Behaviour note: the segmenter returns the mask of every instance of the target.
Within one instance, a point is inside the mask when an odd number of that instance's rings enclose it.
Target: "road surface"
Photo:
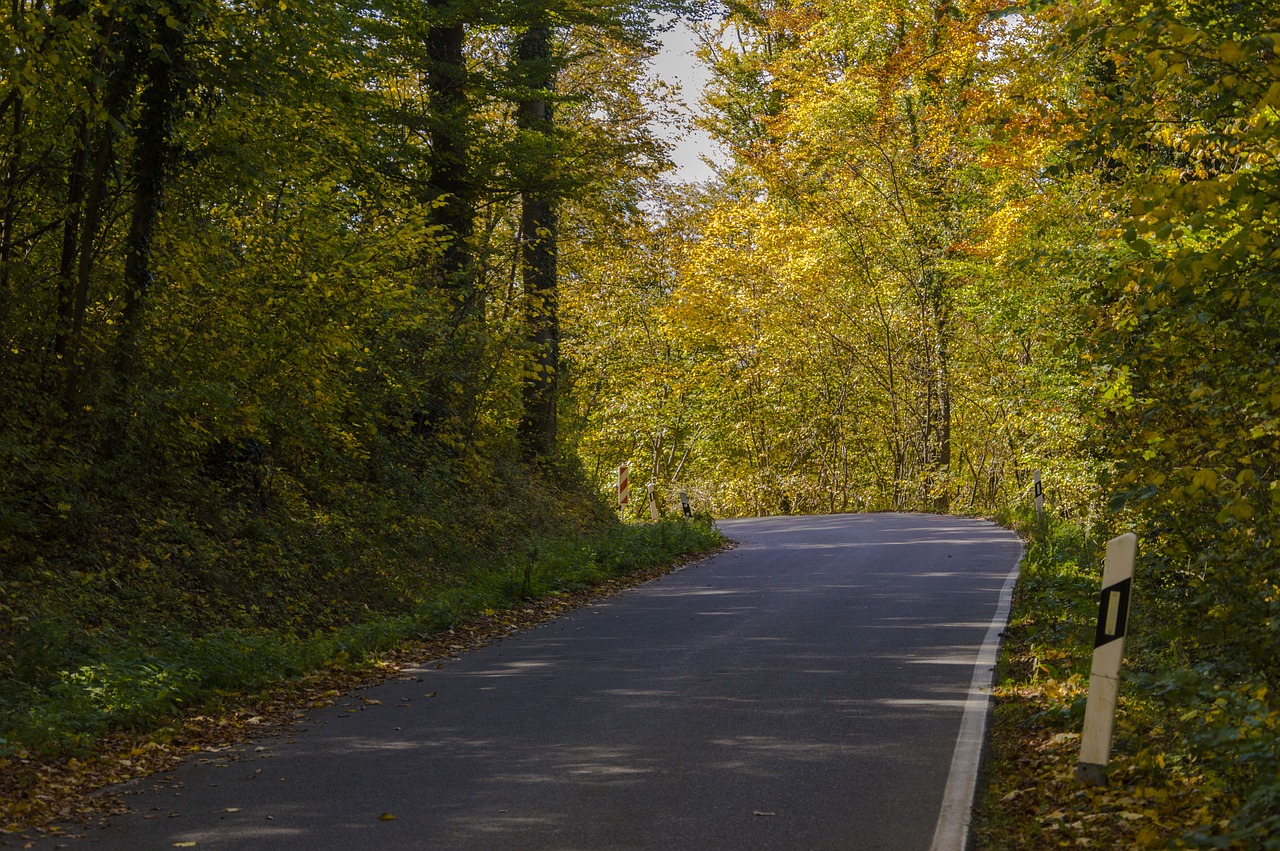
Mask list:
[[[738,519],[720,524],[737,548],[479,651],[405,672],[404,678],[355,693],[299,721],[298,731],[191,762],[168,777],[135,782],[125,798],[134,811],[57,841],[72,848],[127,849],[499,849],[928,849],[934,839],[965,713],[970,697],[976,662],[1021,549],[1017,536],[986,521],[917,514]],[[960,775],[974,767],[957,760]]]

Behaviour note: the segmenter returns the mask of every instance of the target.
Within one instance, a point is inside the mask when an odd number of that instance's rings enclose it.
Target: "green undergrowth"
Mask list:
[[[1270,756],[1276,744],[1277,717],[1266,710],[1266,689],[1211,687],[1195,662],[1210,651],[1186,633],[1186,603],[1176,592],[1145,574],[1146,562],[1139,556],[1107,782],[1103,786],[1086,786],[1076,775],[1107,531],[1051,518],[1038,524],[1028,516],[1013,519],[1028,542],[1000,655],[986,771],[987,786],[974,821],[975,847],[982,849],[1039,849],[1055,847],[1134,848],[1280,848],[1280,842],[1266,816],[1269,794],[1274,818],[1277,782]]]
[[[54,510],[67,515],[55,534],[7,540],[0,595],[0,758],[22,752],[53,757],[88,754],[101,737],[115,730],[153,730],[183,712],[232,704],[236,698],[327,666],[357,664],[363,657],[432,635],[466,619],[562,592],[578,590],[716,547],[721,541],[708,516],[640,524],[620,523],[601,498],[573,480],[516,467],[493,474],[384,481],[376,491],[357,481],[329,493],[307,492],[302,481],[274,480],[267,496],[156,488],[123,504],[88,490]]]
[[[162,722],[181,710],[221,701],[229,695],[252,691],[335,662],[343,662],[427,636],[469,617],[561,591],[581,589],[716,546],[720,539],[706,517],[692,522],[668,519],[656,524],[618,525],[589,534],[538,538],[524,551],[488,566],[476,566],[449,585],[421,595],[404,614],[368,614],[360,621],[302,636],[292,633],[221,628],[199,635],[160,628],[130,632],[100,630],[91,642],[37,642],[29,635],[14,666],[47,673],[22,680],[10,676],[0,700],[1,749],[29,748],[45,753],[84,753],[101,734],[118,728],[142,729]]]

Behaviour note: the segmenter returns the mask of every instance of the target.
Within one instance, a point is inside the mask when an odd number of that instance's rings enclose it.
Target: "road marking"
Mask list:
[[[945,790],[941,809],[930,851],[962,851],[966,849],[989,706],[989,698],[1001,635],[1007,624],[1011,608],[1012,592],[1019,573],[1021,553],[1000,592],[998,605],[975,663],[973,676],[967,697]]]

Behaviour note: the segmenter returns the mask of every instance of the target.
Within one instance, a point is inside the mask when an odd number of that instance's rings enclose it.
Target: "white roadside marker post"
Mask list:
[[[1034,490],[1034,497],[1037,520],[1038,523],[1043,521],[1043,507],[1044,501],[1042,484],[1040,471],[1036,470],[1033,474]]]
[[[659,513],[656,500],[655,491],[655,484],[651,482],[647,484],[648,503],[651,520],[656,523],[659,519]]]
[[[680,489],[679,493],[679,497],[682,507],[683,516],[686,518],[691,518],[692,514],[691,510],[690,499],[686,491]]]
[[[1119,685],[1119,673],[1122,660],[1130,605],[1132,579],[1138,538],[1132,533],[1126,533],[1108,541],[1103,573],[1097,625],[1077,776],[1083,782],[1090,785],[1103,785],[1110,752]]]

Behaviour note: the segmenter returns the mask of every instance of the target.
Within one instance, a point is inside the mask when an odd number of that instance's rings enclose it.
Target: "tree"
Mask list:
[[[551,178],[558,152],[554,132],[555,61],[552,54],[552,30],[546,18],[538,14],[517,37],[515,48],[515,72],[520,94],[517,122],[525,148],[520,171],[521,216],[520,220],[521,270],[525,303],[525,317],[531,361],[523,381],[523,410],[517,435],[526,458],[548,462],[555,454],[560,365],[557,284],[558,193]]]
[[[736,491],[721,510],[775,510],[785,492],[788,505],[949,509],[1014,499],[1034,467],[1062,464],[1064,488],[1080,506],[1088,503],[1088,475],[1061,451],[1078,432],[1083,394],[1074,390],[1069,345],[1061,346],[1040,315],[1071,299],[1078,276],[1047,283],[1040,253],[1054,220],[1077,199],[1043,178],[1052,122],[1032,120],[1031,90],[1043,97],[1070,82],[1036,80],[1023,89],[1013,80],[1019,52],[1045,43],[1037,22],[993,17],[990,4],[742,4],[734,6],[723,30],[708,38],[706,55],[716,68],[707,126],[737,155],[738,170],[695,212],[669,304],[656,309],[681,321],[669,328],[696,358],[701,346],[746,332],[751,368],[710,381],[707,407],[727,419],[711,429],[689,463],[730,456],[709,478]],[[1006,392],[1016,371],[1021,397]],[[758,329],[744,323],[747,316],[761,316]]]
[[[124,395],[135,379],[138,339],[142,329],[142,313],[154,276],[152,266],[153,244],[169,170],[174,125],[183,110],[188,86],[187,42],[194,24],[203,13],[198,0],[175,0],[171,12],[158,27],[142,75],[144,79],[132,161],[133,188],[124,272],[124,293],[114,379],[118,383],[117,393]]]
[[[1269,6],[1255,3],[1145,4],[1122,2],[1075,16],[1072,47],[1097,57],[1090,98],[1078,102],[1079,141],[1071,165],[1097,175],[1111,220],[1088,314],[1095,324],[1092,355],[1106,379],[1104,439],[1114,464],[1108,490],[1144,537],[1144,568],[1166,611],[1169,645],[1182,648],[1158,682],[1205,707],[1201,755],[1227,777],[1242,773],[1252,788],[1232,825],[1211,841],[1248,845],[1268,841],[1280,826],[1275,807],[1280,751],[1269,733],[1278,724],[1280,563],[1276,556],[1280,494],[1280,386],[1276,381],[1279,333],[1275,282],[1280,256],[1280,222],[1276,107],[1280,78]]]

